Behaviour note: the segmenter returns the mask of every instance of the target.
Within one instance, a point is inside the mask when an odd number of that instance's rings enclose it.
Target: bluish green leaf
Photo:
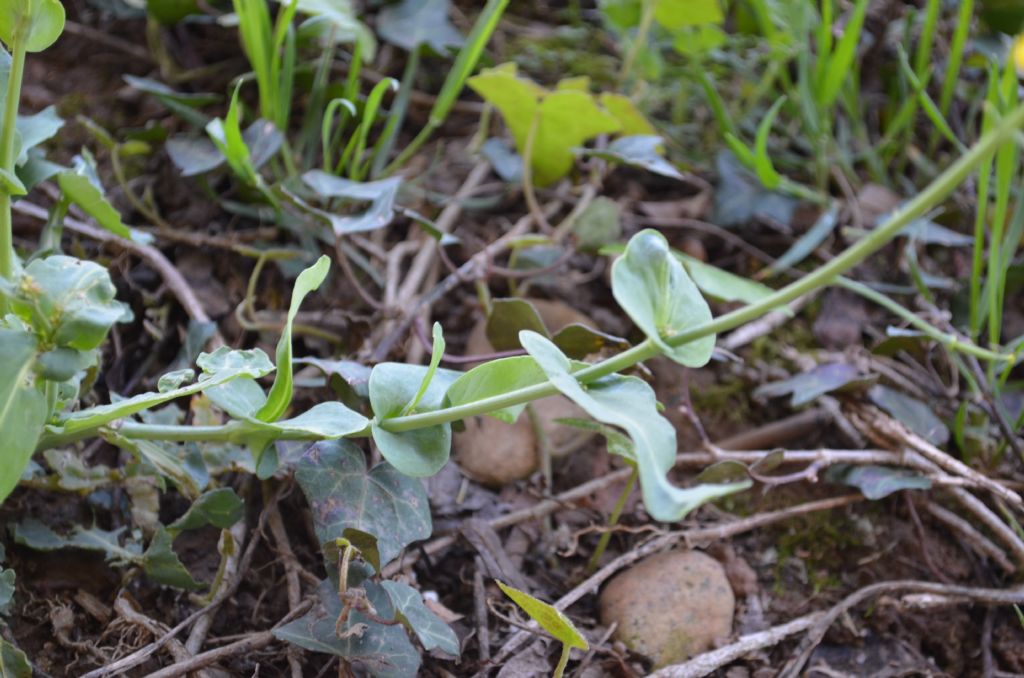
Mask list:
[[[658,413],[655,395],[650,386],[637,378],[612,375],[590,383],[584,388],[571,374],[569,360],[548,340],[534,333],[524,332],[521,337],[522,345],[544,371],[553,385],[596,420],[623,429],[632,441],[645,505],[651,516],[660,521],[677,521],[705,502],[745,489],[751,483],[709,484],[683,489],[670,484],[665,474],[674,466],[676,450],[676,433],[670,422]]]
[[[34,382],[33,367],[37,350],[36,338],[24,330],[0,328],[0,344],[3,348],[3,358],[0,362],[0,427],[5,439],[3,462],[0,466],[0,502],[7,498],[16,486],[35,449],[47,415],[46,398]]]
[[[343,607],[335,585],[327,579],[318,588],[318,602],[310,612],[300,618],[273,630],[275,637],[308,650],[343,657],[364,667],[374,678],[405,678],[418,675],[421,660],[418,652],[411,644],[402,625],[383,625],[353,609],[340,629],[343,637],[339,637],[338,623]],[[378,618],[393,619],[395,612],[389,597],[380,585],[368,580],[363,583],[367,599],[374,609]],[[362,633],[351,631],[358,625],[362,627]]]
[[[549,337],[548,332],[539,313],[529,301],[517,298],[492,298],[491,306],[486,325],[486,335],[489,342],[494,349],[500,351],[519,349],[519,332],[523,330],[531,330]]]
[[[885,411],[912,431],[926,440],[937,446],[943,446],[949,441],[950,433],[948,428],[942,420],[937,416],[929,405],[894,389],[881,385],[877,385],[868,390],[868,396],[873,404]]]
[[[707,363],[713,351],[715,340],[713,335],[679,346],[672,346],[666,341],[685,331],[710,322],[712,318],[709,307],[679,261],[673,256],[665,238],[656,231],[649,229],[638,233],[630,240],[624,253],[612,266],[612,288],[615,299],[642,331],[671,359],[689,367],[700,367]]]
[[[370,401],[375,417],[372,427],[373,439],[385,459],[403,473],[416,477],[426,477],[437,473],[448,460],[451,444],[451,427],[448,423],[401,433],[389,432],[379,424],[383,420],[400,415],[414,398],[428,369],[424,366],[393,363],[383,363],[375,366],[370,376],[369,389]],[[462,373],[439,369],[430,383],[414,412],[428,412],[441,408],[447,389]]]
[[[659,151],[663,144],[662,138],[654,135],[636,135],[621,137],[614,140],[606,149],[590,151],[583,149],[584,153],[597,156],[614,162],[639,168],[674,179],[682,179],[683,177],[676,167],[663,157]]]
[[[775,397],[783,395],[791,395],[790,406],[797,407],[812,402],[822,395],[858,384],[862,385],[870,380],[865,378],[855,366],[845,363],[829,363],[816,366],[808,372],[801,373],[787,379],[762,385],[754,391],[754,397]]]
[[[399,3],[385,7],[377,16],[376,27],[380,38],[410,52],[423,44],[429,45],[431,49],[440,54],[444,54],[449,48],[458,48],[464,43],[463,37],[448,18],[449,0],[403,0]]]
[[[21,166],[27,162],[30,150],[47,140],[55,136],[63,126],[64,122],[57,113],[56,107],[51,105],[39,112],[31,115],[19,115],[16,120],[16,130],[21,142],[17,157],[16,165]]]
[[[751,304],[761,301],[775,291],[763,284],[734,274],[701,261],[684,253],[673,250],[673,254],[683,265],[692,280],[702,292],[708,296],[723,301]]]
[[[873,501],[881,499],[897,491],[911,489],[928,490],[932,485],[930,479],[909,469],[870,465],[863,466],[835,465],[826,470],[825,479],[830,482],[840,483],[859,489],[866,498]]]
[[[460,655],[460,647],[458,638],[453,630],[443,621],[427,608],[419,591],[408,585],[397,581],[382,581],[381,584],[396,609],[397,616],[410,631],[414,632],[425,650],[431,651],[436,649],[456,658]]]
[[[514,356],[486,362],[463,374],[451,384],[446,394],[446,401],[449,406],[460,406],[500,395],[515,390],[543,383],[548,378],[533,359],[527,356]],[[520,404],[488,412],[488,415],[512,424],[520,415],[527,405]]]

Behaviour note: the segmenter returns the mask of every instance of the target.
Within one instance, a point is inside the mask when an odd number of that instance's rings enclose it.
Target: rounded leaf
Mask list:
[[[64,6],[58,0],[8,0],[0,11],[0,39],[12,49],[16,43],[23,42],[27,52],[40,52],[51,46],[63,31],[65,20]]]

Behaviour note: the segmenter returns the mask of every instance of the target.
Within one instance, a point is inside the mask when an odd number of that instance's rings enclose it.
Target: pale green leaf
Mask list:
[[[499,580],[495,580],[500,589],[546,631],[563,644],[583,650],[589,650],[589,644],[565,615],[555,607],[541,601],[527,593],[505,584]]]

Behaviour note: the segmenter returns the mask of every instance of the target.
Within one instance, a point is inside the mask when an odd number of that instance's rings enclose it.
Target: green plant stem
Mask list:
[[[893,300],[862,283],[845,278],[839,277],[836,281],[837,286],[847,289],[889,310],[905,320],[919,330],[951,351],[957,351],[968,354],[986,361],[1016,363],[1016,357],[1008,353],[1002,353],[983,348],[961,338],[954,334],[941,331],[914,314]]]
[[[1014,109],[929,185],[890,216],[887,221],[812,273],[778,290],[760,301],[740,308],[664,340],[671,346],[678,346],[743,325],[811,291],[834,283],[838,277],[884,246],[908,224],[934,207],[981,164],[1001,144],[1009,140],[1024,123],[1024,104]],[[460,420],[557,394],[557,388],[548,381],[466,404],[422,413],[384,419],[378,426],[390,432],[405,432]],[[211,427],[156,426],[124,422],[119,432],[126,437],[166,440],[192,440],[233,441],[246,423],[237,422]],[[653,340],[647,340],[619,354],[574,373],[575,377],[584,384],[625,369],[662,353]],[[51,434],[40,442],[39,450],[73,441]],[[74,441],[96,434],[96,430],[76,431]],[[369,427],[352,437],[370,435]],[[307,434],[290,439],[310,439]]]
[[[780,289],[758,302],[742,307],[682,333],[665,339],[670,346],[680,346],[714,334],[736,328],[811,291],[827,285],[885,245],[911,222],[933,208],[985,160],[1002,142],[1009,141],[1024,121],[1024,106],[1018,106],[929,185],[890,216],[886,222],[812,273]],[[380,427],[393,432],[402,432],[459,420],[556,394],[558,389],[546,382],[466,404],[430,412],[383,420]],[[573,374],[582,383],[588,383],[658,355],[660,351],[652,340],[648,339],[633,348]]]
[[[0,170],[13,177],[15,169],[15,160],[14,147],[17,115],[23,76],[26,53],[24,41],[18,34],[14,41],[10,74],[8,79],[2,125],[0,129]],[[15,255],[13,247],[12,214],[11,209],[11,193],[0,187],[0,276],[10,280],[14,276]]]
[[[624,85],[629,78],[636,60],[640,51],[647,41],[649,33],[653,23],[656,4],[655,0],[644,0],[641,18],[638,26],[637,33],[624,60],[623,66],[619,76],[619,84]]]
[[[563,643],[561,656],[553,674],[553,678],[562,678],[563,675],[570,657],[571,647],[570,645]]]
[[[622,512],[629,497],[633,490],[638,479],[638,470],[635,466],[630,476],[608,519],[607,525],[610,529],[618,524]],[[587,572],[592,573],[596,571],[601,558],[606,550],[611,538],[612,532],[609,530],[603,533],[588,563]]]

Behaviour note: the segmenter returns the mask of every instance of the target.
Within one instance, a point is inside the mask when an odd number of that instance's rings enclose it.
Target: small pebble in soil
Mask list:
[[[612,579],[602,592],[600,598],[601,621],[605,625],[617,624],[615,638],[625,643],[630,649],[651,659],[656,668],[679,662],[714,647],[717,641],[726,639],[731,633],[735,604],[734,595],[723,567],[718,561],[699,551],[671,551],[649,557]]]

